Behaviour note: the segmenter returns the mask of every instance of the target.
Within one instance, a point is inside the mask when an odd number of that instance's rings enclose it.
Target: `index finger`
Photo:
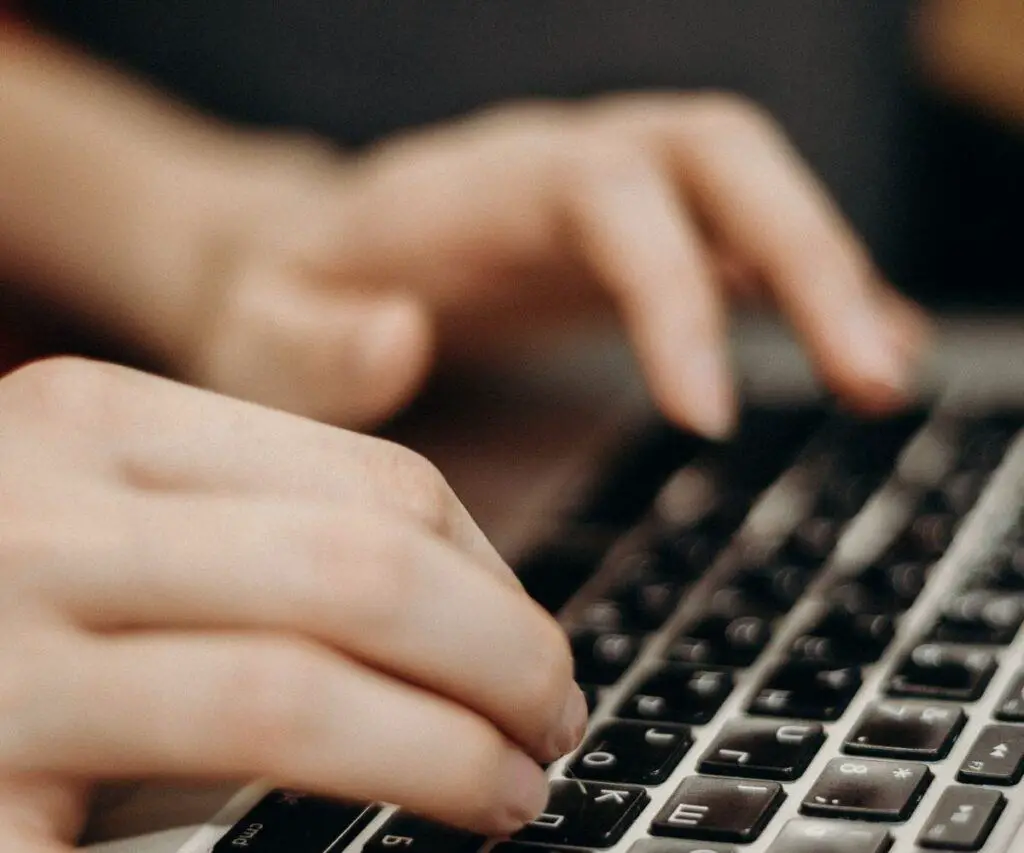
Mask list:
[[[713,230],[763,277],[784,314],[794,326],[826,382],[842,395],[861,406],[885,408],[902,400],[909,391],[914,356],[923,343],[924,324],[918,313],[883,284],[866,250],[818,180],[804,164],[771,119],[739,98],[716,96],[697,99],[661,122],[660,134],[684,184]]]

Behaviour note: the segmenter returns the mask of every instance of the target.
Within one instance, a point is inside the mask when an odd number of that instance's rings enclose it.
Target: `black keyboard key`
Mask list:
[[[825,734],[821,725],[812,723],[787,723],[749,718],[730,721],[703,757],[698,768],[700,773],[784,781],[794,781],[802,775],[825,741]]]
[[[670,663],[665,665],[642,683],[639,689],[619,707],[618,717],[654,722],[669,722],[699,725],[709,722],[732,691],[734,684],[733,676],[729,671],[702,668],[681,664]]]
[[[1004,725],[994,725],[985,728],[981,733],[963,762],[958,775],[959,781],[967,783],[1010,786],[1017,784],[1024,776],[1024,727]]]
[[[735,588],[773,613],[785,614],[799,601],[812,577],[808,572],[792,564],[769,562],[764,564],[742,568],[731,582]]]
[[[576,513],[576,517],[582,524],[615,530],[623,530],[629,527],[644,514],[665,482],[677,471],[710,445],[704,440],[659,421],[626,441],[613,459],[609,460],[590,498]]]
[[[633,626],[629,622],[624,609],[620,602],[606,598],[602,598],[590,602],[584,607],[577,620],[576,627],[580,633],[604,634],[627,633]]]
[[[801,811],[808,816],[884,822],[899,822],[908,820],[932,781],[932,774],[926,765],[909,762],[897,762],[867,759],[836,758],[832,760],[814,785],[801,805]]]
[[[644,838],[637,841],[628,849],[627,853],[737,853],[737,847],[694,841],[690,842],[679,839],[653,838]]]
[[[1008,645],[1013,641],[1024,621],[1024,596],[997,593],[983,590],[973,590],[961,594],[945,607],[932,636],[938,642],[986,645]]]
[[[752,714],[779,717],[829,721],[836,720],[841,716],[860,688],[862,681],[860,670],[854,667],[831,668],[802,661],[790,661],[777,668],[764,683],[751,702],[749,709]]]
[[[616,593],[616,600],[620,602],[625,614],[626,624],[640,631],[654,631],[661,627],[673,614],[681,598],[685,586],[677,580],[654,578],[637,583],[631,584],[627,588]]]
[[[965,702],[975,701],[981,697],[997,668],[995,656],[987,651],[949,645],[923,644],[916,647],[905,659],[890,681],[888,691],[891,695]]]
[[[931,563],[912,560],[894,560],[884,559],[862,570],[857,580],[870,594],[886,605],[886,611],[873,612],[902,611],[910,608],[923,590],[931,567]]]
[[[568,775],[581,779],[649,785],[663,783],[694,743],[689,726],[666,724],[653,724],[631,721],[615,721],[606,724],[589,736],[568,770]]]
[[[686,778],[651,824],[651,832],[656,835],[665,835],[691,839],[747,844],[756,840],[785,800],[785,793],[778,783],[699,777]]]
[[[769,619],[756,615],[728,616],[712,615],[706,617],[673,641],[666,653],[669,660],[706,666],[746,667],[754,663],[770,642],[772,635],[772,625]]]
[[[929,493],[908,527],[896,540],[891,547],[891,551],[909,560],[934,561],[943,556],[951,543],[959,521],[958,516],[940,505],[941,496],[934,496]]]
[[[491,849],[492,853],[574,853],[575,848],[558,847],[541,845],[514,841],[504,841],[497,844]],[[578,853],[585,853],[581,849]]]
[[[999,558],[992,567],[985,571],[979,579],[979,586],[994,591],[1017,593],[1024,593],[1024,547],[1018,544],[1008,548]]]
[[[1015,677],[1013,682],[1001,700],[996,713],[998,719],[1005,722],[1024,722],[1024,670]]]
[[[605,536],[585,531],[564,532],[558,540],[545,543],[539,546],[521,560],[516,567],[516,572],[528,594],[549,612],[554,613],[561,609],[580,587],[596,570],[610,545],[610,540]]]
[[[769,849],[767,853],[888,853],[893,844],[892,836],[886,828],[864,824],[853,824],[803,819],[794,819],[787,823],[778,837]]]
[[[835,547],[845,522],[829,516],[813,515],[800,522],[790,535],[780,550],[782,557],[787,561],[812,573],[816,573],[824,566]]]
[[[515,840],[535,843],[592,848],[608,848],[620,839],[649,801],[649,797],[644,788],[562,779],[550,783],[550,797],[545,812],[514,836]]]
[[[913,702],[883,701],[871,705],[857,723],[845,745],[845,751],[850,754],[894,758],[906,758],[921,761],[935,761],[945,757],[949,752],[968,719],[962,709],[954,706],[931,705]]]
[[[983,847],[1005,807],[1006,801],[1000,792],[955,786],[946,790],[928,819],[918,838],[918,846],[930,849],[948,851],[978,851]]]
[[[972,422],[965,431],[956,467],[960,470],[971,470],[990,473],[1000,464],[1010,442],[1019,428],[1021,421],[1015,415],[1005,416],[999,415]]]
[[[364,853],[391,853],[396,849],[418,853],[476,853],[486,841],[484,837],[429,821],[414,815],[399,812],[390,818],[364,845]]]
[[[894,617],[881,613],[850,613],[843,609],[834,609],[809,630],[794,641],[789,654],[794,659],[815,662],[827,666],[862,665],[878,661],[894,638],[896,629]]]
[[[577,681],[602,686],[610,685],[619,679],[634,661],[639,653],[642,639],[636,635],[624,633],[603,633],[591,631],[580,631],[571,638],[571,645],[575,662],[575,676]]]
[[[266,796],[213,847],[214,853],[245,850],[255,853],[323,853],[334,844],[355,836],[372,818],[378,811],[377,807],[345,803],[286,790],[275,790]]]

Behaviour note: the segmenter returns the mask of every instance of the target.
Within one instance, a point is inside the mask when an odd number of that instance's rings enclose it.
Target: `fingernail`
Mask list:
[[[547,779],[540,767],[529,757],[515,749],[509,749],[506,766],[504,794],[506,803],[502,831],[507,834],[518,830],[526,823],[534,819],[544,810],[549,798]]]
[[[718,353],[708,348],[686,357],[682,365],[687,381],[683,389],[688,399],[687,422],[699,433],[714,440],[727,439],[735,429],[736,407],[731,380],[724,358]]]

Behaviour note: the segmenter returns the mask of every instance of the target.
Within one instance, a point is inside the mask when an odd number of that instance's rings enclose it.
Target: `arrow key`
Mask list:
[[[965,783],[1009,786],[1017,784],[1024,776],[1024,726],[994,725],[983,730],[969,752],[959,771],[958,780]]]

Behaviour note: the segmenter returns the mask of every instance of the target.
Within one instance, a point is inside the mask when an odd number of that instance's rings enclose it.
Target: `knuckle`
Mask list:
[[[601,134],[580,134],[570,145],[564,145],[558,165],[559,171],[568,181],[570,185],[585,189],[619,179],[623,175],[634,175],[638,168],[638,152],[626,143],[611,139]]]
[[[425,458],[414,452],[393,444],[386,452],[384,467],[394,475],[388,481],[398,485],[396,492],[403,508],[427,527],[443,535],[451,532],[458,514],[459,502],[444,476],[436,466]]]
[[[743,95],[732,92],[711,91],[692,96],[691,107],[692,114],[713,133],[746,136],[753,135],[760,136],[776,134],[778,126],[774,118],[768,110],[755,101]]]
[[[79,430],[94,430],[108,423],[121,398],[121,388],[125,372],[122,368],[81,358],[62,356],[33,362],[11,373],[0,382],[0,387],[5,397],[5,406],[24,413],[43,423],[51,423]]]

